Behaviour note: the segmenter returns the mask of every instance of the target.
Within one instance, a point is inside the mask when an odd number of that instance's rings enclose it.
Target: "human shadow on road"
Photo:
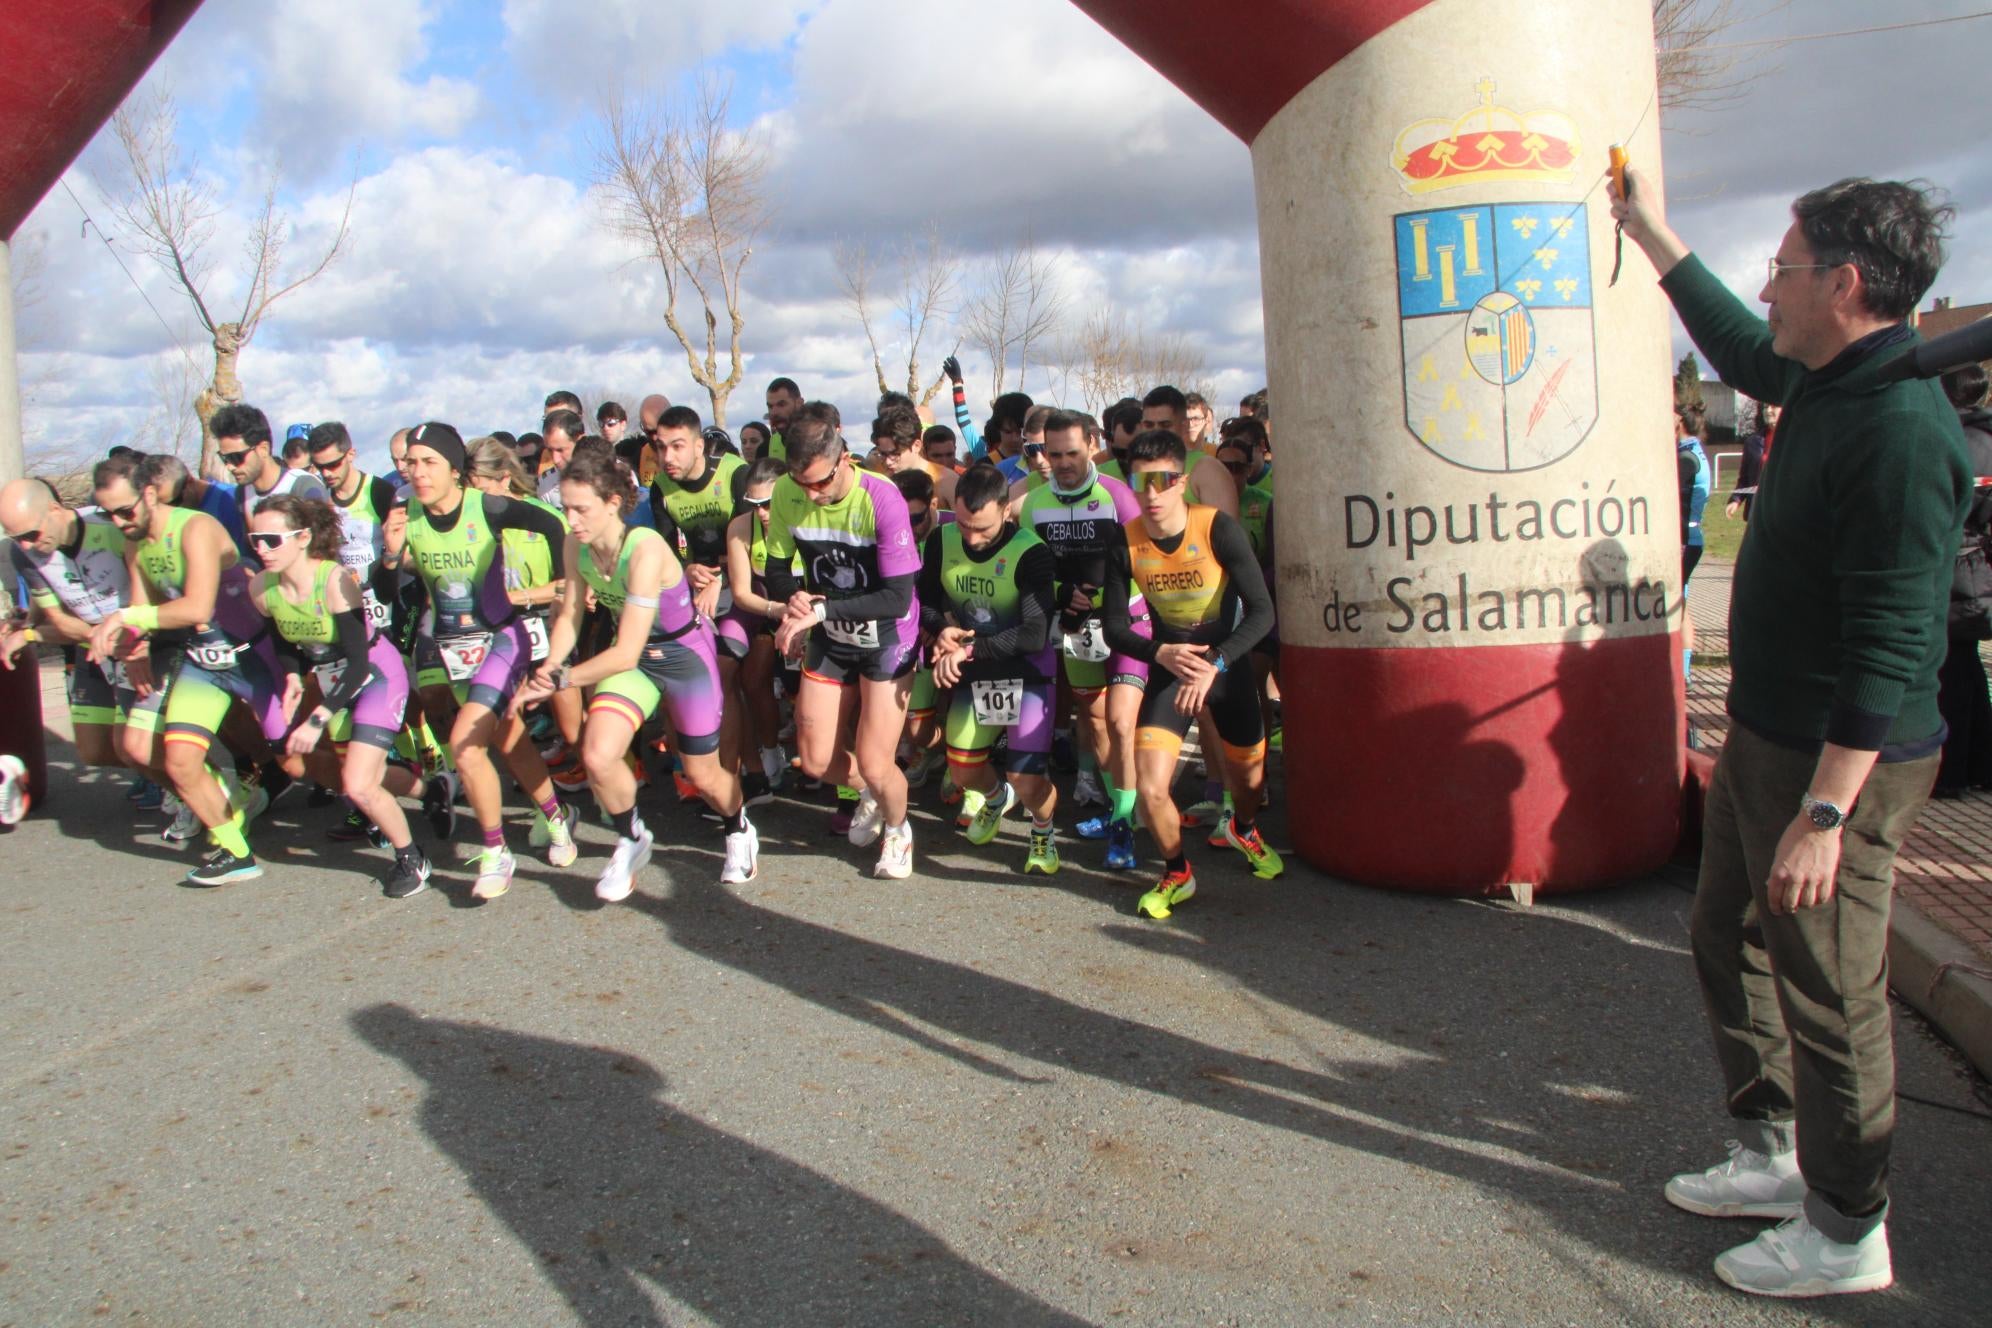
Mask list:
[[[368,1045],[405,1063],[428,1087],[419,1115],[425,1132],[464,1172],[488,1207],[512,1229],[583,1322],[605,1328],[665,1324],[649,1286],[721,1324],[979,1324],[1075,1326],[1083,1322],[1008,1285],[916,1223],[806,1166],[744,1141],[673,1108],[663,1097],[668,1083],[654,1066],[609,1048],[583,1046],[494,1027],[421,1017],[399,1004],[378,1004],[354,1013],[351,1024]]]

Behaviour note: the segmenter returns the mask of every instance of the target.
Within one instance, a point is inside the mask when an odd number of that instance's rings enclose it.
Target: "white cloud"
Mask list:
[[[505,0],[502,11],[508,49],[514,61],[534,78],[542,96],[571,106],[586,102],[606,71],[622,71],[632,82],[659,85],[731,49],[766,50],[783,46],[800,23],[819,6],[811,0],[728,0],[724,3],[662,3],[652,0]]]

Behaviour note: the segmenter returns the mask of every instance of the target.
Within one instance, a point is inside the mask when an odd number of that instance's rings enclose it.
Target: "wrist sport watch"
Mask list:
[[[1802,813],[1808,816],[1814,826],[1822,830],[1836,829],[1843,825],[1847,818],[1847,812],[1833,802],[1813,797],[1808,793],[1802,796],[1800,806]]]

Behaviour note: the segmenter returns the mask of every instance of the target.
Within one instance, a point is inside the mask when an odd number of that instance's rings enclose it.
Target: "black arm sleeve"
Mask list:
[[[1048,637],[1050,619],[1055,609],[1054,598],[1055,561],[1048,547],[1038,545],[1028,550],[1019,561],[1016,577],[1020,592],[1020,618],[1017,624],[1001,632],[977,636],[975,654],[977,663],[988,659],[1008,659],[1031,656],[1042,650]]]
[[[798,580],[791,560],[778,560],[770,558],[766,564],[764,577],[768,590],[767,598],[773,603],[785,607],[798,588]]]
[[[306,671],[307,667],[302,651],[279,633],[272,631],[270,637],[273,651],[282,672],[287,675],[301,675]]]
[[[1237,627],[1215,650],[1228,664],[1237,662],[1271,631],[1275,620],[1274,605],[1248,536],[1241,523],[1221,511],[1215,515],[1211,529],[1212,550],[1244,607],[1244,615]]]
[[[925,632],[938,633],[946,624],[946,604],[941,575],[942,547],[941,531],[938,527],[930,534],[924,550],[922,566],[916,590],[920,608],[920,626]]]
[[[493,532],[508,530],[525,530],[543,536],[550,545],[553,574],[557,578],[564,576],[564,547],[568,532],[558,517],[546,509],[531,503],[500,498],[487,497],[484,501],[484,508],[489,525]]]
[[[1130,608],[1131,561],[1124,528],[1107,553],[1101,620],[1108,644],[1115,652],[1150,663],[1155,660],[1157,643],[1150,638],[1139,635],[1133,630]]]
[[[376,521],[384,521],[395,506],[396,486],[379,476],[374,476],[369,479],[369,504],[375,516]]]
[[[743,504],[747,481],[748,466],[742,465],[733,471],[729,484],[731,508],[731,515],[736,516],[745,510]]]
[[[364,688],[369,678],[370,665],[368,657],[371,643],[371,637],[361,608],[336,611],[332,616],[337,632],[338,648],[346,663],[337,686],[322,700],[328,712],[335,715],[350,706]]]
[[[884,578],[880,584],[869,591],[845,598],[825,600],[827,618],[841,621],[886,621],[895,620],[905,614],[913,601],[918,573],[908,573]],[[772,563],[769,569],[772,583]]]

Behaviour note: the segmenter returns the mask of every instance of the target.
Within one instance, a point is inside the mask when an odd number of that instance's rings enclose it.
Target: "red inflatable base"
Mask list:
[[[0,670],[0,753],[18,756],[27,768],[29,796],[32,808],[42,806],[47,797],[47,764],[41,693],[42,679],[36,650],[32,646],[24,651],[12,670]]]
[[[1503,892],[1510,883],[1527,883],[1542,893],[1592,888],[1654,871],[1669,860],[1679,839],[1682,806],[1684,704],[1677,637],[1651,636],[1587,644],[1371,650],[1281,646],[1288,829],[1302,858],[1325,872],[1363,884],[1431,893],[1474,895]]]

